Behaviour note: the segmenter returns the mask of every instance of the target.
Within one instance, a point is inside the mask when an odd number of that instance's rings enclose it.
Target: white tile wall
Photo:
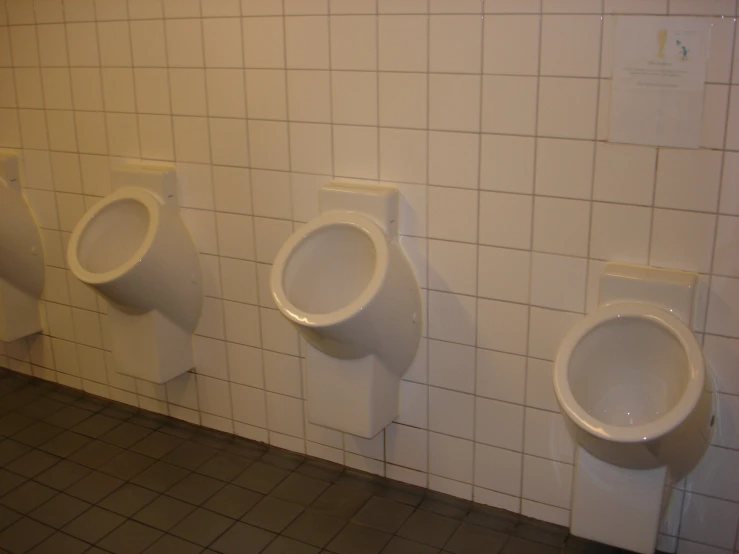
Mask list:
[[[701,272],[707,304],[704,345],[719,388],[719,424],[710,453],[675,496],[660,545],[684,553],[737,551],[739,422],[739,268],[735,251],[739,234],[739,40],[735,40],[736,0],[18,0],[0,2],[0,146],[23,155],[25,192],[39,220],[46,248],[45,334],[0,347],[0,364],[170,415],[558,523],[567,524],[574,448],[564,429],[551,386],[551,364],[563,334],[592,306],[602,261],[619,260]],[[310,424],[305,416],[303,364],[298,337],[277,313],[267,291],[270,262],[287,235],[317,214],[317,190],[334,176],[393,182],[403,193],[401,237],[425,293],[428,336],[402,385],[399,421],[367,442]],[[110,190],[109,170],[127,159],[160,160],[177,164],[185,220],[201,253],[207,280],[207,299],[195,342],[196,370],[163,387],[115,374],[108,351],[110,340],[105,305],[68,273],[63,252],[71,230],[85,209]],[[692,151],[607,143],[607,121],[614,15],[620,13],[695,15],[709,18],[713,31],[701,150]]]

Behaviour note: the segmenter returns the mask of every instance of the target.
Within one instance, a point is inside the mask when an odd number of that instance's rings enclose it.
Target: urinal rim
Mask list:
[[[155,195],[143,188],[130,186],[121,188],[99,201],[86,212],[76,225],[71,235],[68,250],[68,263],[72,272],[80,281],[92,285],[107,283],[119,278],[124,275],[137,265],[152,245],[160,220],[161,202]],[[146,236],[134,253],[123,263],[114,269],[100,273],[93,272],[84,268],[79,260],[79,242],[87,227],[104,209],[116,203],[125,200],[133,200],[138,202],[146,208],[148,213],[148,224]]]
[[[706,378],[706,369],[701,347],[692,331],[677,317],[658,307],[647,303],[631,302],[617,302],[600,308],[577,323],[567,334],[561,344],[555,360],[553,374],[555,395],[564,415],[582,430],[589,434],[606,441],[622,443],[642,443],[657,439],[672,431],[688,418],[696,407],[704,391]],[[685,351],[689,366],[689,380],[682,395],[669,411],[657,420],[644,424],[627,427],[607,424],[592,416],[576,401],[569,385],[568,373],[571,356],[575,348],[583,337],[598,326],[620,317],[637,317],[647,319],[668,331],[679,341]]]
[[[270,280],[270,287],[273,299],[281,313],[291,321],[301,326],[315,328],[325,327],[342,323],[359,312],[376,296],[386,278],[389,264],[389,253],[387,237],[378,224],[370,218],[359,213],[346,211],[337,211],[322,214],[304,225],[285,242],[274,259]],[[323,228],[334,225],[354,227],[362,232],[372,241],[375,252],[375,267],[371,278],[360,294],[351,302],[345,306],[332,312],[316,314],[299,309],[289,300],[283,285],[284,273],[291,256],[300,243]]]

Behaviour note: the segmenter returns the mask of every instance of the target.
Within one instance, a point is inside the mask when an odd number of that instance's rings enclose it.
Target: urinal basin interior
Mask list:
[[[601,423],[618,427],[629,427],[646,425],[660,420],[677,405],[684,395],[691,376],[691,365],[684,345],[670,330],[658,322],[648,318],[632,316],[624,316],[607,320],[598,325],[585,335],[573,349],[570,359],[568,374],[569,385],[575,401],[590,416]]]
[[[134,259],[142,248],[147,238],[151,224],[151,217],[147,207],[135,199],[121,198],[101,208],[89,221],[80,234],[77,252],[78,262],[83,269],[91,273],[100,274],[115,270]]]
[[[286,261],[283,273],[283,287],[287,298],[297,309],[309,314],[327,314],[346,308],[367,290],[377,271],[377,253],[373,241],[364,230],[355,225],[347,223],[332,223],[315,228],[300,239]]]

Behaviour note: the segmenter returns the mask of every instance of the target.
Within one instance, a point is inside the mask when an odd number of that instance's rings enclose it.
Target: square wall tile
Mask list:
[[[333,173],[338,176],[343,176],[364,179],[378,179],[378,129],[369,127],[349,126],[335,126],[333,135],[334,141],[334,168]]]
[[[484,299],[478,299],[477,304],[477,346],[482,348],[515,354],[526,355],[526,343],[528,331],[528,307],[523,305]]]
[[[387,129],[381,128],[380,133],[380,177],[382,181],[416,183],[425,183],[427,179],[427,133],[419,130]]]
[[[428,247],[429,279],[429,288],[446,292],[473,295],[477,292],[477,245],[436,240],[430,240]]]
[[[428,296],[429,307],[428,314],[429,337],[457,343],[471,345],[475,345],[476,321],[476,300],[471,297],[433,291],[429,291]]]
[[[575,323],[582,319],[583,315],[577,313],[533,307],[530,310],[530,320],[528,346],[528,355],[532,357],[547,360],[554,360],[561,343],[565,335]]]
[[[652,220],[652,212],[650,208],[634,206],[595,202],[592,206],[592,216],[590,236],[590,257],[610,261],[620,261],[646,265],[648,261]]]
[[[596,146],[595,173],[593,196],[595,200],[600,200],[631,204],[651,205],[654,191],[657,154],[657,149],[651,147],[627,145],[598,142]]]
[[[739,238],[739,218],[728,216],[719,216],[715,247],[713,259],[713,268],[712,272],[715,274],[739,277],[739,262],[733,254],[734,246]]]
[[[474,445],[472,441],[431,432],[429,436],[429,473],[462,482],[471,483],[473,479],[473,455]]]
[[[528,251],[480,246],[478,260],[478,296],[483,297],[513,302],[527,303],[529,299],[529,288],[531,255]]]
[[[477,398],[475,406],[475,442],[507,449],[521,453],[523,447],[524,425],[524,406],[489,399]]]
[[[434,386],[466,393],[473,394],[475,390],[475,364],[476,356],[474,347],[448,342],[433,340],[429,340],[429,384]]]
[[[246,110],[249,118],[258,119],[287,120],[287,105],[286,78],[284,70],[259,69],[245,70]]]
[[[585,201],[542,197],[536,197],[534,203],[533,236],[533,249],[540,251],[575,256],[586,256],[588,247],[590,220],[590,203]]]
[[[246,68],[285,68],[285,36],[283,19],[279,17],[262,17],[256,18],[244,17],[242,21],[242,32],[244,52],[244,63]]]
[[[517,404],[523,404],[526,387],[526,358],[522,356],[486,350],[478,348],[477,353],[476,386],[476,394],[480,397],[490,398]]]
[[[531,283],[531,305],[578,312],[583,312],[585,307],[585,300],[587,263],[585,259],[539,253],[535,252],[532,256]]]
[[[482,244],[510,248],[531,249],[532,223],[532,196],[528,195],[499,193],[495,192],[481,192],[480,197],[480,219],[479,242]]]
[[[67,25],[67,45],[69,56],[69,64],[73,67],[96,67],[100,65],[100,58],[96,25],[93,23],[75,23]],[[134,38],[139,39],[143,42],[148,38],[140,31],[138,27],[132,27],[131,31]],[[161,30],[161,37],[163,42],[164,38],[163,27],[160,22]],[[136,54],[138,48],[133,51]]]
[[[482,17],[471,15],[434,15],[430,17],[429,60],[429,68],[431,72],[440,73],[478,73],[481,68],[482,44]]]
[[[206,85],[208,97],[208,115],[215,117],[225,117],[242,118],[246,117],[245,96],[245,82],[244,71],[240,69],[206,69]]]
[[[718,198],[721,175],[721,152],[709,150],[694,150],[666,149],[662,148],[659,153],[655,200],[655,205],[660,207],[715,212],[718,204]]]
[[[480,188],[486,190],[531,194],[534,186],[534,163],[535,139],[530,137],[494,135],[482,134],[481,141]]]
[[[483,72],[487,74],[520,75],[538,75],[539,65],[540,17],[533,15],[500,15],[502,16],[484,18],[484,47]],[[510,44],[516,44],[517,48],[511,48]]]
[[[565,426],[563,416],[558,413],[530,408],[526,408],[525,419],[526,428],[524,449],[524,453],[552,460],[568,463],[574,463],[575,445]]]
[[[294,121],[317,122],[327,123],[331,122],[330,87],[329,71],[322,71],[289,70],[287,74],[287,83],[289,120]]]
[[[252,167],[263,169],[282,170],[289,170],[289,154],[287,124],[282,122],[249,120],[248,125],[249,148]]]
[[[546,15],[542,17],[541,38],[541,74],[552,76],[581,77],[597,77],[599,73],[601,28],[601,17],[597,15]]]
[[[553,363],[549,361],[529,358],[526,365],[526,384],[525,388],[526,400],[526,405],[532,407],[553,412],[559,412],[560,409],[556,399],[553,384],[552,374],[553,370]]]
[[[426,72],[428,66],[428,17],[416,15],[382,15],[378,17],[379,25],[378,29],[379,41],[379,70],[384,71]]]
[[[491,76],[485,75],[483,79],[482,110],[482,131],[486,133],[521,135],[534,135],[536,131],[537,78],[521,76]]]
[[[172,113],[178,115],[207,116],[205,74],[202,69],[169,69],[169,81],[172,106]]]
[[[333,110],[333,124],[368,125],[377,125],[378,119],[378,78],[376,72],[352,71],[333,71],[331,77],[332,88],[331,99]]]
[[[242,38],[241,24],[237,18],[208,18],[202,20],[202,28],[204,48],[204,59],[206,67],[225,68],[238,68],[243,67]]]
[[[706,326],[706,332],[731,337],[739,337],[739,323],[735,315],[739,312],[739,280],[725,277],[713,277]],[[724,379],[729,383],[733,383],[733,376],[723,369],[728,367],[725,361],[731,359],[734,352],[735,342],[726,342],[726,339],[711,338],[710,347],[707,339],[706,350],[712,352],[714,356],[708,356],[710,361],[713,357],[717,362],[720,374],[728,374]],[[719,389],[729,393],[734,387],[723,385]]]
[[[377,18],[373,15],[345,15],[331,17],[330,33],[331,51],[331,61],[332,69],[341,70],[361,70],[372,71],[377,70],[378,53],[377,38]]]
[[[304,17],[286,17],[285,22],[285,36],[287,67],[291,69],[329,69],[329,37],[328,22],[326,18]]]
[[[331,145],[332,135],[330,126],[322,124],[294,123],[289,126],[291,169],[300,172],[327,174],[332,174],[332,158]]]
[[[429,386],[429,430],[457,437],[472,440],[474,431],[473,426],[475,397],[472,395]]]
[[[425,74],[382,72],[379,75],[379,122],[381,126],[412,128],[418,129],[427,127],[428,111],[428,78]]]
[[[523,457],[520,453],[482,444],[477,444],[475,450],[475,464],[474,481],[475,485],[514,496],[521,496],[521,481],[523,462]]]
[[[537,139],[536,154],[536,181],[535,188],[536,194],[569,198],[587,199],[591,197],[593,174],[595,143],[588,141],[584,141],[557,139]]]
[[[167,19],[165,22],[167,45],[168,65],[175,67],[202,67],[204,63],[203,54],[202,34],[200,20],[196,19]]]
[[[430,187],[428,191],[429,211],[429,237],[457,241],[474,243],[477,239],[477,192],[470,190],[453,189],[441,187]]]
[[[711,256],[713,249],[715,228],[717,219],[716,215],[660,209],[655,209],[653,216],[650,258],[650,265],[706,273],[710,272]]]
[[[420,471],[428,471],[428,432],[424,430],[402,425],[392,424],[386,428],[385,438],[386,460],[391,463]]]
[[[479,177],[480,158],[479,154],[480,146],[480,135],[471,133],[429,132],[429,184],[466,188],[477,188]]]
[[[697,541],[721,548],[731,548],[733,542],[736,538],[736,531],[739,521],[739,506],[735,503],[690,493],[686,493],[683,506],[683,513],[680,531],[680,537]]]
[[[596,110],[598,94],[598,82],[594,79],[543,77],[539,80],[538,115],[538,136],[590,139],[595,139]]]
[[[476,75],[431,74],[429,78],[429,128],[439,130],[479,132],[480,128],[480,77]]]
[[[571,504],[571,492],[573,477],[573,465],[525,455],[523,465],[523,484],[522,497],[528,499],[562,508],[569,509]]]

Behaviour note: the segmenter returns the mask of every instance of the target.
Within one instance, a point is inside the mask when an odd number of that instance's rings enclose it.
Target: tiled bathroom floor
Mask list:
[[[566,529],[368,475],[164,417],[100,399],[63,387],[0,370],[0,552],[62,554],[92,553],[147,554],[235,553],[300,554],[327,552],[338,554],[428,554],[442,552],[455,554],[500,553],[507,554],[614,553],[623,551],[568,537]]]

